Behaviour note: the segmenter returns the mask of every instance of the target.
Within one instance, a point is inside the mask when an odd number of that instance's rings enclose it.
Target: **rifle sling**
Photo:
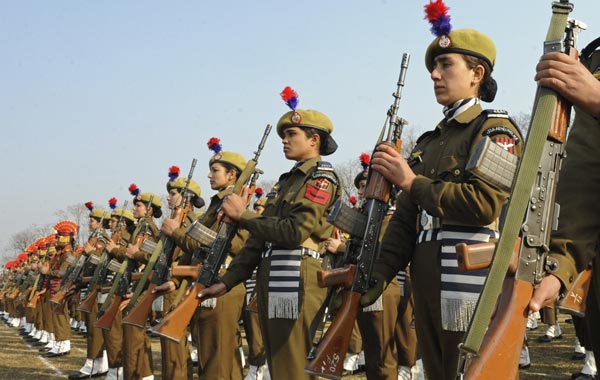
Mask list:
[[[557,100],[557,94],[552,90],[538,86],[536,102],[527,140],[514,183],[504,225],[494,255],[491,267],[465,337],[462,349],[473,354],[478,353],[498,299],[514,247],[514,243],[517,238],[529,200],[544,146],[548,136],[552,122],[553,110]],[[553,13],[546,38],[547,42],[561,40],[566,27],[570,10],[563,5],[553,2]]]

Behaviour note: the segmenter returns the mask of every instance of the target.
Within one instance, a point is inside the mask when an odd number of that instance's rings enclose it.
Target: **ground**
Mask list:
[[[31,379],[44,380],[65,379],[70,373],[78,371],[85,361],[85,341],[82,335],[73,333],[72,348],[70,355],[57,358],[46,359],[39,356],[37,348],[24,343],[15,329],[0,323],[0,380],[27,380]],[[573,325],[565,322],[568,316],[560,316],[559,320],[563,331],[563,339],[557,339],[550,343],[538,343],[536,339],[544,333],[545,326],[540,324],[539,329],[528,332],[531,361],[530,369],[520,371],[520,380],[565,379],[569,379],[572,373],[581,370],[583,362],[571,360],[575,339]],[[160,346],[158,338],[152,338],[152,347],[154,356],[156,380],[160,380]],[[343,379],[352,380],[365,379],[364,373],[345,377]]]

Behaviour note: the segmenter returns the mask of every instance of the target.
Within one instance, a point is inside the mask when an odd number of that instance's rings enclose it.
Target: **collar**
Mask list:
[[[457,101],[450,106],[443,107],[443,112],[445,116],[445,119],[449,122],[460,116],[464,112],[470,108],[475,105],[480,104],[480,100],[477,98],[464,98],[466,99],[461,99]]]
[[[294,170],[298,170],[305,174],[320,161],[321,161],[321,157],[322,156],[318,155],[314,157],[304,161],[296,163],[292,169],[291,168],[290,173],[296,171]]]
[[[232,193],[234,186],[235,185],[230,185],[226,187],[221,189],[219,192],[212,197],[211,198],[223,199],[225,196]]]

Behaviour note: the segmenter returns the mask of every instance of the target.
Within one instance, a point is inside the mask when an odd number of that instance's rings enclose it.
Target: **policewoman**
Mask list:
[[[420,137],[408,160],[384,145],[378,148],[372,159],[372,168],[381,173],[396,186],[402,190],[397,199],[396,208],[383,239],[380,259],[376,263],[374,276],[379,281],[360,300],[367,305],[395,275],[409,264],[413,289],[416,331],[427,378],[445,380],[455,379],[458,356],[458,346],[468,326],[488,270],[460,272],[457,267],[455,244],[462,242],[469,244],[486,241],[497,236],[497,220],[509,194],[501,179],[484,177],[477,168],[467,170],[466,165],[480,140],[489,138],[494,143],[518,155],[521,151],[522,141],[518,130],[505,113],[497,114],[484,111],[480,101],[492,102],[496,92],[496,82],[491,76],[496,57],[495,46],[491,39],[478,31],[467,29],[451,31],[447,28],[427,47],[425,64],[430,73],[437,102],[443,106],[444,118],[435,128]]]
[[[141,193],[133,183],[129,189],[133,196],[133,215],[138,221],[138,226],[131,235],[127,247],[113,247],[115,242],[107,244],[111,255],[119,260],[127,258],[132,261],[134,270],[147,263],[150,255],[139,249],[142,242],[146,238],[158,241],[158,229],[153,219],[162,217],[162,203],[157,195],[147,192]],[[150,340],[146,334],[145,330],[125,323],[122,327],[123,333],[123,360],[124,378],[135,380],[153,380],[153,364]]]
[[[117,380],[123,378],[123,343],[122,314],[119,310],[115,316],[115,319],[109,331],[101,328],[107,355],[109,369],[105,380]],[[116,208],[112,210],[109,224],[109,228],[111,232],[111,238],[107,240],[106,247],[107,253],[118,247],[124,247],[131,238],[131,234],[134,232],[136,219],[131,211],[120,208]],[[107,274],[103,287],[110,287],[114,276],[113,274]],[[97,300],[99,305],[103,304],[107,298],[107,294],[98,294]],[[110,257],[106,259],[110,260]]]
[[[160,338],[161,346],[161,373],[163,377],[174,380],[186,380],[192,378],[192,374],[193,364],[190,356],[187,335],[177,343],[163,337]],[[165,185],[168,192],[167,199],[169,208],[174,209],[181,206],[183,202],[183,191],[186,187],[187,177],[178,177],[179,173],[179,168],[175,167],[171,167],[169,173],[171,180]],[[190,210],[183,221],[181,227],[187,229],[191,223],[195,220],[194,207],[200,208],[205,204],[201,196],[201,189],[197,182],[190,179],[186,195],[189,199]],[[170,292],[163,295],[162,312],[164,315],[180,300],[183,293],[179,292]],[[182,249],[176,246],[173,252],[172,261],[175,266],[184,253]],[[185,288],[181,289],[184,293]]]
[[[104,339],[102,333],[102,329],[93,326],[97,318],[98,308],[98,304],[94,303],[90,313],[81,313],[85,322],[87,330],[86,339],[86,361],[83,367],[77,373],[69,374],[68,379],[73,380],[87,378],[91,376],[99,376],[108,372],[108,363],[104,346]],[[108,226],[111,214],[99,208],[94,207],[93,202],[88,202],[84,205],[90,210],[88,228],[90,235],[98,231],[98,238],[106,239],[108,238],[103,229]],[[102,244],[98,242],[94,245],[92,245],[89,238],[83,247],[83,253],[88,256],[90,255],[101,256],[103,249]],[[88,261],[88,265],[84,269],[83,276],[92,276],[94,268]]]
[[[297,380],[315,377],[304,374],[305,359],[311,347],[310,325],[315,323],[316,315],[326,296],[326,289],[318,288],[316,273],[321,267],[321,254],[325,252],[324,241],[332,235],[333,227],[326,220],[327,212],[340,195],[338,179],[330,164],[321,160],[321,155],[328,155],[335,152],[337,145],[331,136],[333,125],[327,116],[318,111],[296,109],[295,92],[290,97],[285,93],[294,91],[287,87],[281,95],[292,109],[281,117],[277,125],[277,131],[282,140],[285,158],[296,162],[290,171],[281,175],[275,189],[269,196],[262,216],[245,209],[245,199],[231,194],[223,203],[223,210],[227,216],[239,222],[240,226],[250,231],[250,236],[244,248],[234,260],[227,273],[222,277],[223,281],[202,292],[202,296],[213,296],[222,294],[251,277],[254,269],[258,264],[257,281],[258,310],[271,378]]]
[[[227,297],[217,300],[213,299],[203,302],[190,323],[192,338],[197,344],[198,352],[198,371],[200,378],[241,380],[243,370],[241,352],[241,332],[239,326],[245,292],[243,284],[236,287]],[[216,153],[209,159],[209,172],[208,176],[211,189],[218,192],[211,197],[207,211],[198,218],[198,222],[214,231],[218,230],[220,223],[218,215],[223,199],[231,193],[239,176],[246,166],[247,162],[241,154],[229,151],[221,151],[220,139],[212,138],[207,145]],[[175,242],[184,252],[178,263],[182,265],[196,265],[205,259],[206,247],[186,234],[186,228],[178,225],[174,219],[166,219],[161,226],[161,232],[172,237]],[[247,232],[239,228],[229,250],[229,256],[224,266],[228,266],[232,259],[240,250],[247,238]],[[171,280],[158,287],[158,291],[171,291],[181,285],[181,279],[171,278]],[[204,252],[194,258],[193,254],[204,248]]]

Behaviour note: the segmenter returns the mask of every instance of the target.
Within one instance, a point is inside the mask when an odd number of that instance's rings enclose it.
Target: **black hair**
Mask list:
[[[237,177],[238,179],[241,174],[241,170],[232,164],[227,162],[220,161],[216,161],[216,163],[219,163],[224,166],[224,167],[227,172],[231,171],[235,171],[236,175],[236,179]]]
[[[492,102],[495,98],[497,91],[497,83],[491,75],[492,69],[487,61],[481,58],[465,54],[464,57],[468,67],[471,69],[473,69],[480,65],[484,67],[484,75],[480,84],[478,91],[478,95],[481,100],[487,102]]]

